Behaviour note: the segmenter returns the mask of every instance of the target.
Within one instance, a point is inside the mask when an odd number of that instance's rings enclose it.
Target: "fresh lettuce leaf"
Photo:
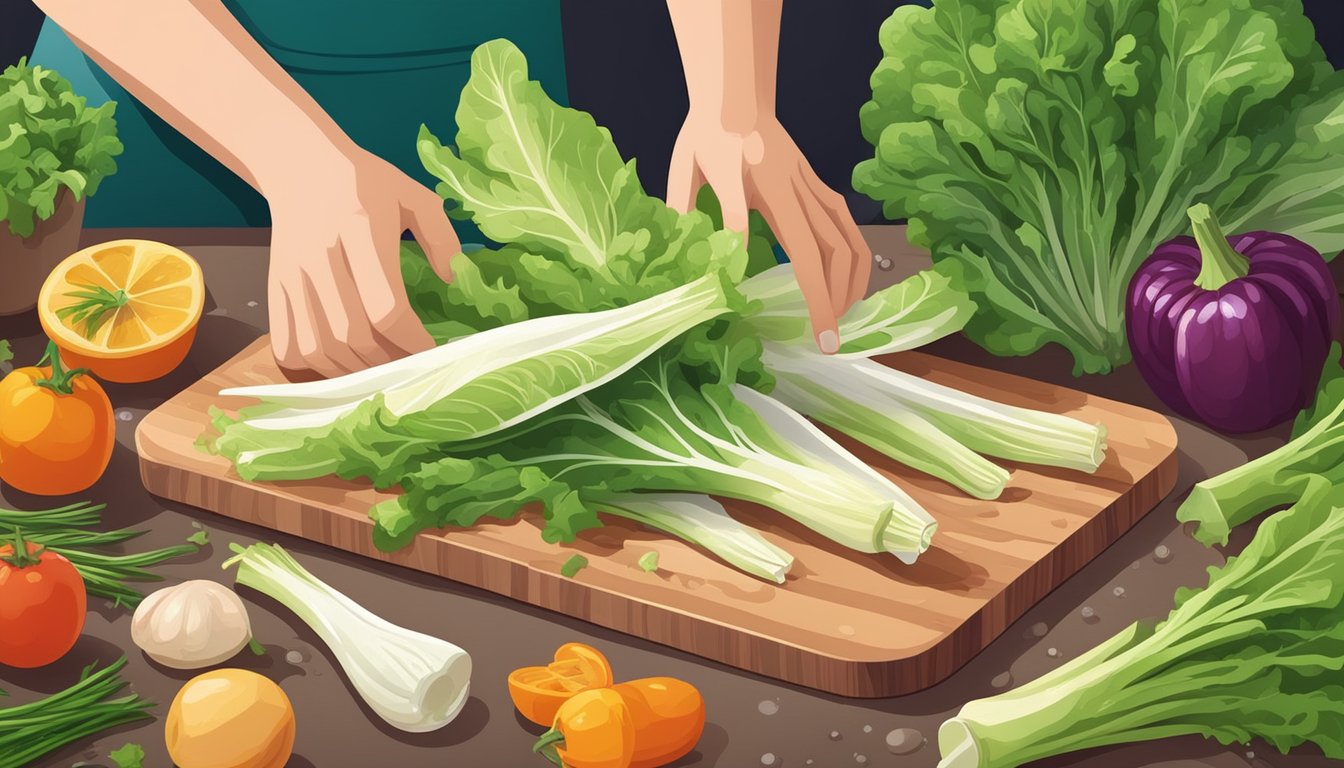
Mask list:
[[[490,239],[516,247],[517,257],[510,262],[522,293],[573,313],[624,305],[680,286],[711,272],[721,272],[734,284],[744,276],[748,258],[740,234],[716,230],[709,216],[696,210],[683,215],[643,191],[632,162],[623,161],[608,132],[585,113],[556,105],[528,75],[526,58],[510,41],[500,39],[478,46],[472,57],[472,75],[459,103],[454,148],[446,147],[425,128],[416,143],[425,168],[442,180],[438,192],[452,203],[455,216],[470,217]],[[558,295],[548,292],[556,285],[566,286]]]
[[[262,403],[244,408],[237,418],[218,416],[214,449],[230,458],[241,475],[249,479],[298,479],[324,475],[367,476],[379,482],[392,467],[387,458],[404,461],[437,443],[464,441],[503,430],[614,379],[690,329],[729,310],[729,290],[715,274],[634,304],[599,312],[541,317],[486,330],[385,365],[332,379],[298,384],[267,385],[226,389],[222,395],[258,398]]]

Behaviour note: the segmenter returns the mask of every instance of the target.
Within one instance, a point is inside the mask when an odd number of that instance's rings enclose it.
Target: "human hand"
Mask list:
[[[445,214],[441,198],[388,163],[362,150],[353,150],[340,161],[309,165],[321,169],[315,174],[298,174],[295,188],[270,195],[272,234],[268,290],[272,351],[280,367],[295,372],[311,371],[328,377],[356,371],[433,347],[433,340],[411,309],[400,269],[400,236],[410,229],[440,279],[451,281],[451,259],[461,251],[460,243]]]
[[[872,264],[871,252],[848,210],[843,197],[821,181],[785,129],[773,116],[758,122],[750,131],[729,130],[715,117],[691,113],[682,128],[673,150],[668,185],[667,204],[684,212],[693,208],[700,188],[708,182],[720,199],[725,227],[747,233],[749,209],[760,210],[789,256],[808,307],[814,336],[822,353],[833,354],[839,349],[838,319],[866,293]]]

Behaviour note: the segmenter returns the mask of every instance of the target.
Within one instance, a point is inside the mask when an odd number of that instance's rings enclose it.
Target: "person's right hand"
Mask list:
[[[437,275],[447,282],[452,279],[450,262],[462,249],[438,196],[382,159],[358,149],[345,162],[324,164],[315,174],[310,167],[297,177],[295,190],[269,196],[272,224],[268,295],[272,350],[278,365],[292,373],[312,372],[328,377],[353,372],[433,347],[433,341],[409,304],[400,268],[400,234],[411,230]]]

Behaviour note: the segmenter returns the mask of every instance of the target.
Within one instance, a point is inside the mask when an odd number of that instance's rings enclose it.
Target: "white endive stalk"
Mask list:
[[[459,714],[468,698],[472,663],[466,651],[441,639],[395,625],[374,614],[310,574],[279,545],[260,543],[245,548],[233,544],[235,555],[223,567],[238,566],[237,583],[264,593],[293,611],[329,645],[354,687],[370,708],[391,725],[406,732],[428,732],[445,726]]]

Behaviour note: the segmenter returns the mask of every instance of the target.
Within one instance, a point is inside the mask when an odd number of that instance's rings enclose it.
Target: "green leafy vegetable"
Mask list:
[[[573,578],[580,571],[589,565],[589,561],[584,555],[574,554],[563,563],[560,570],[561,574],[567,578]]]
[[[189,538],[190,543],[171,546],[144,552],[108,552],[110,548],[144,535],[145,531],[126,529],[98,532],[89,529],[100,524],[103,504],[78,503],[55,509],[34,511],[0,510],[0,538],[11,537],[21,527],[26,536],[68,559],[82,575],[89,594],[112,600],[117,605],[135,608],[144,596],[127,582],[158,582],[162,577],[149,570],[153,566],[198,552],[200,546]]]
[[[267,655],[267,651],[264,645],[261,643],[254,637],[249,638],[248,645],[249,650],[254,656],[261,657]]]
[[[117,696],[128,685],[120,674],[127,660],[123,657],[112,664],[99,669],[92,665],[85,668],[76,684],[58,693],[24,705],[0,709],[0,768],[22,768],[67,745],[118,726],[152,718],[148,711],[155,704],[133,693]]]
[[[611,495],[645,491],[708,493],[766,504],[842,545],[866,552],[888,552],[909,563],[926,549],[937,525],[908,494],[846,452],[804,419],[766,396],[737,385],[691,383],[679,366],[660,360],[642,365],[629,376],[559,408],[490,443],[445,447],[446,457],[403,479],[404,495],[374,507],[375,539],[385,550],[404,546],[417,531],[446,525],[471,526],[484,516],[512,517],[524,503],[541,502],[547,520],[543,535],[550,541],[570,540],[580,530],[601,524],[592,507],[602,508]]]
[[[620,305],[675,289],[709,273],[722,272],[734,283],[742,278],[747,262],[739,233],[717,231],[708,215],[695,211],[683,215],[643,192],[632,162],[624,162],[606,130],[585,113],[556,105],[528,75],[527,63],[521,52],[507,40],[494,40],[478,47],[472,57],[472,75],[457,109],[456,153],[423,128],[417,146],[426,168],[441,180],[440,194],[457,204],[455,215],[470,217],[490,239],[510,244],[508,262],[526,301],[574,313]]]
[[[129,743],[109,752],[108,757],[118,768],[141,768],[146,755],[144,750],[139,744]]]
[[[206,547],[209,543],[209,535],[207,531],[203,530],[199,530],[187,536],[187,541],[199,547]]]
[[[1341,347],[1336,342],[1327,358],[1314,404],[1300,414],[1294,425],[1292,439],[1280,448],[1222,474],[1198,483],[1176,513],[1179,521],[1196,523],[1196,538],[1205,544],[1226,543],[1231,529],[1270,509],[1290,503],[1301,496],[1308,485],[1320,479],[1335,485],[1344,485],[1344,370],[1340,365]]]
[[[76,200],[95,193],[103,178],[116,171],[114,157],[122,152],[114,120],[115,103],[108,102],[95,108],[87,107],[85,98],[74,95],[70,83],[54,71],[21,60],[0,73],[0,221],[8,221],[10,233],[25,238],[33,233],[36,221],[50,218],[54,213],[60,191],[67,188]]]
[[[972,291],[980,310],[966,332],[996,354],[1022,355],[1056,342],[1072,352],[1078,371],[1103,372],[1130,359],[1123,326],[1123,299],[1130,277],[1155,246],[1186,230],[1185,211],[1206,199],[1232,231],[1267,230],[1294,235],[1329,255],[1344,246],[1344,81],[1326,62],[1299,0],[1154,2],[1150,0],[940,0],[930,8],[900,6],[880,29],[883,58],[872,76],[872,99],[861,109],[861,126],[875,153],[854,170],[855,188],[882,202],[889,217],[909,219],[910,240],[931,250],[939,269]]]
[[[975,311],[975,306],[966,293],[954,287],[949,279],[929,269],[878,292],[855,304],[840,320],[840,332],[843,342],[838,354],[842,357],[868,357],[916,348],[961,330]],[[738,325],[743,331],[796,349],[814,345],[809,330],[810,322],[806,304],[791,265],[784,264],[749,278],[741,286],[742,293],[757,304]]]
[[[382,484],[389,471],[408,461],[407,451],[427,450],[436,444],[480,437],[522,422],[573,397],[612,380],[689,329],[728,310],[730,300],[719,277],[709,274],[692,282],[627,306],[597,312],[541,317],[483,331],[388,364],[333,379],[297,384],[268,385],[227,389],[220,394],[259,398],[263,403],[245,409],[237,419],[222,415],[214,421],[221,434],[213,447],[233,460],[240,474],[249,479],[298,479],[330,474],[351,477],[365,475]],[[408,439],[394,450],[384,453],[399,438]]]
[[[9,362],[13,359],[13,355],[10,343],[6,340],[0,339],[0,365]]]
[[[941,768],[1009,768],[1054,755],[1119,743],[1198,733],[1227,745],[1261,738],[1282,751],[1308,741],[1317,744],[1328,757],[1344,758],[1344,589],[1338,570],[1344,551],[1344,492],[1317,477],[1294,506],[1267,519],[1242,554],[1211,570],[1205,589],[1178,591],[1174,611],[1161,623],[1136,623],[1075,660],[1016,690],[967,704],[940,729]]]
[[[659,553],[656,551],[648,551],[638,559],[638,564],[640,569],[647,573],[657,572],[659,565]]]
[[[639,493],[605,499],[600,508],[603,512],[625,518],[671,534],[702,547],[744,572],[782,584],[793,562],[793,556],[767,541],[756,531],[734,520],[719,503],[707,496],[697,494]],[[639,564],[646,572],[658,570],[658,552],[652,551],[640,557]]]

